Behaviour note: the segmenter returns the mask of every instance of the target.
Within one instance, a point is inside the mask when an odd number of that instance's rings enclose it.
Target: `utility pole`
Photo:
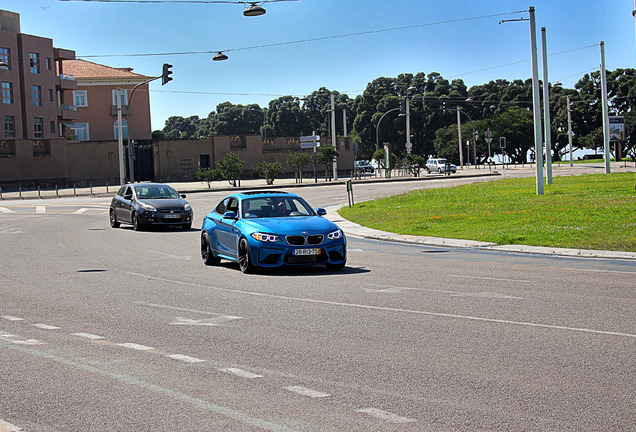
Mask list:
[[[537,42],[535,15],[535,8],[530,6],[529,11],[530,20],[531,42],[532,78],[533,102],[534,133],[535,145],[536,169],[536,191],[537,195],[544,195],[543,165],[543,141],[541,124],[540,97],[538,73],[538,65]]]
[[[571,105],[570,96],[567,96],[567,104],[568,126],[568,133],[569,149],[569,153],[570,167],[573,167],[573,148],[572,150],[573,144],[572,132],[571,109]]]
[[[121,88],[117,88],[117,107],[118,129],[118,139],[119,159],[120,185],[125,185],[125,170],[124,157],[123,138],[122,117],[121,94]]]
[[[461,107],[457,105],[457,117],[458,127],[459,149],[459,155],[460,167],[463,169],[464,164],[463,163],[462,139],[461,122],[461,113],[460,115]]]
[[[336,150],[338,150],[336,133],[335,118],[335,95],[332,91],[331,95],[331,126],[332,144]],[[337,157],[334,157],[333,164],[333,168],[334,180],[338,180],[337,167]]]
[[[610,158],[609,127],[609,118],[607,94],[608,96],[605,63],[605,55],[604,42],[600,41],[601,59],[601,80],[602,102],[603,128],[604,148],[605,174],[609,174],[611,172],[610,163]]]
[[[546,151],[546,176],[547,184],[553,184],[552,173],[552,159],[551,136],[551,125],[549,103],[549,91],[548,68],[547,41],[546,40],[546,27],[541,27],[542,39],[543,69],[543,86],[544,108],[544,127]]]

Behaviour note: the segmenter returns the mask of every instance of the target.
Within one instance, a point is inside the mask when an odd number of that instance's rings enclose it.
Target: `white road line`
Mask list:
[[[166,357],[185,362],[190,363],[204,362],[204,360],[184,355],[179,354],[175,354],[173,355],[166,355]]]
[[[284,387],[284,389],[297,394],[313,398],[320,398],[329,397],[332,395],[325,393],[306,388],[298,386],[291,386],[289,387]]]
[[[104,339],[104,337],[88,333],[74,333],[71,335],[87,339],[94,340],[99,340]]]
[[[8,315],[4,315],[1,317],[9,321],[24,321],[24,318],[21,318]]]
[[[21,345],[42,345],[46,343],[35,339],[24,339],[20,338],[16,335],[0,331],[0,339],[4,340],[11,343]]]
[[[360,253],[365,252],[365,250],[357,248],[347,248],[347,253],[353,253],[351,252]]]
[[[38,214],[45,214],[46,212],[46,206],[36,206],[35,211]]]
[[[199,287],[224,292],[243,294],[251,296],[300,302],[352,308],[411,314],[419,315],[467,320],[499,324],[525,326],[529,327],[579,332],[602,335],[636,338],[636,334],[624,333],[584,328],[578,328],[546,324],[505,320],[462,315],[441,313],[426,311],[404,309],[396,308],[330,301],[306,298],[293,297],[225,288],[211,286],[158,277],[134,272],[127,272],[127,274],[154,280],[170,283],[176,285],[181,285]]]
[[[82,208],[78,210],[73,213],[74,214],[82,214],[89,210],[88,208]]]
[[[143,351],[150,350],[155,350],[153,349],[155,348],[146,346],[133,343],[118,343],[117,345],[127,348]]]
[[[416,422],[416,420],[404,417],[385,411],[375,408],[365,408],[355,411],[357,412],[366,414],[388,422],[399,424],[409,423]]]
[[[260,378],[264,376],[262,375],[255,374],[238,368],[224,368],[222,369],[218,369],[220,372],[232,374],[239,377],[249,379]]]
[[[48,330],[55,330],[60,329],[60,327],[39,323],[37,324],[33,324],[33,326],[41,329]]]
[[[0,212],[5,213],[14,213],[16,212],[12,210],[5,207],[0,207]]]
[[[399,292],[407,290],[414,291],[423,291],[440,293],[447,294],[458,294],[461,292],[457,291],[443,290],[423,288],[416,288],[399,286],[376,284],[363,284],[366,286],[373,286],[378,287],[383,289],[372,290],[374,291],[383,292]]]
[[[619,271],[613,270],[593,269],[571,268],[563,268],[564,270],[568,270],[580,272],[589,272],[608,273],[627,274],[632,275],[636,274],[636,272],[630,271]]]
[[[449,275],[450,277],[454,277],[471,279],[490,280],[496,281],[515,282],[526,283],[530,283],[533,281],[527,280],[523,280],[507,279],[503,278],[483,277],[478,276],[458,275]]]
[[[482,298],[505,299],[517,299],[526,300],[522,297],[512,296],[494,292],[477,292],[473,293],[459,293],[450,295],[453,297],[463,297]]]

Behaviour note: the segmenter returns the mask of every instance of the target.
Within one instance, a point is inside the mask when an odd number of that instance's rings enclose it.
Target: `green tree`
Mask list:
[[[233,186],[237,186],[237,181],[240,177],[242,172],[242,168],[244,163],[237,155],[233,153],[229,153],[221,160],[217,162],[218,169],[221,174],[223,179],[227,180]]]
[[[294,168],[296,181],[302,183],[302,168],[312,162],[312,155],[305,153],[293,153],[288,156],[287,161],[286,161],[288,165]]]
[[[280,175],[283,170],[283,166],[278,162],[272,162],[262,161],[254,165],[254,170],[260,177],[265,178],[268,185],[272,185],[275,179]]]
[[[406,155],[404,159],[407,165],[407,169],[415,176],[413,177],[419,177],[421,170],[425,168],[426,160],[423,156],[417,155],[411,153]]]
[[[334,146],[326,145],[324,146],[320,146],[317,151],[317,162],[325,166],[325,175],[326,179],[332,179],[333,163],[334,159],[339,156],[339,152]]]
[[[209,189],[211,186],[211,181],[220,181],[224,179],[223,174],[219,169],[204,168],[200,168],[195,174],[197,178],[203,181],[206,181]]]

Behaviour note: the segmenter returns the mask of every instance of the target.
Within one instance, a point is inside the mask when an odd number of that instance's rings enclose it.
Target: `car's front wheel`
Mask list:
[[[208,234],[204,231],[201,237],[201,257],[205,265],[211,266],[212,265],[216,265],[220,263],[220,259],[218,257],[214,256],[211,250],[209,240]]]
[[[110,226],[113,228],[118,228],[120,227],[120,223],[117,221],[114,209],[111,209],[110,212],[110,218],[109,216],[110,222]]]
[[[254,271],[255,267],[252,262],[250,254],[249,244],[246,238],[241,238],[239,242],[238,251],[238,261],[240,269],[243,273],[251,273]]]
[[[136,231],[141,231],[143,228],[143,226],[139,219],[139,217],[137,213],[135,211],[132,215],[132,221],[133,229]]]

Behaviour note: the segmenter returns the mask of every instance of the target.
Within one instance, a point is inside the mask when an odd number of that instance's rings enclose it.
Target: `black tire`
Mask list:
[[[109,217],[110,221],[110,226],[113,228],[118,228],[120,227],[120,223],[118,222],[116,218],[115,211],[112,209],[111,208]]]
[[[441,175],[443,172],[442,168],[438,168],[438,171]]]
[[[248,241],[244,238],[241,238],[239,242],[238,251],[238,260],[239,266],[241,271],[246,274],[254,272],[255,266],[253,265],[250,253]]]
[[[139,231],[143,230],[143,226],[142,224],[139,220],[138,214],[135,212],[133,212],[132,217],[132,222],[133,228],[135,231]]]
[[[427,174],[429,174],[431,173],[431,171],[428,167],[426,168]]]
[[[214,256],[212,252],[210,247],[209,240],[207,232],[203,232],[201,236],[201,257],[205,265],[209,266],[216,265],[220,264],[220,260],[218,257]]]

